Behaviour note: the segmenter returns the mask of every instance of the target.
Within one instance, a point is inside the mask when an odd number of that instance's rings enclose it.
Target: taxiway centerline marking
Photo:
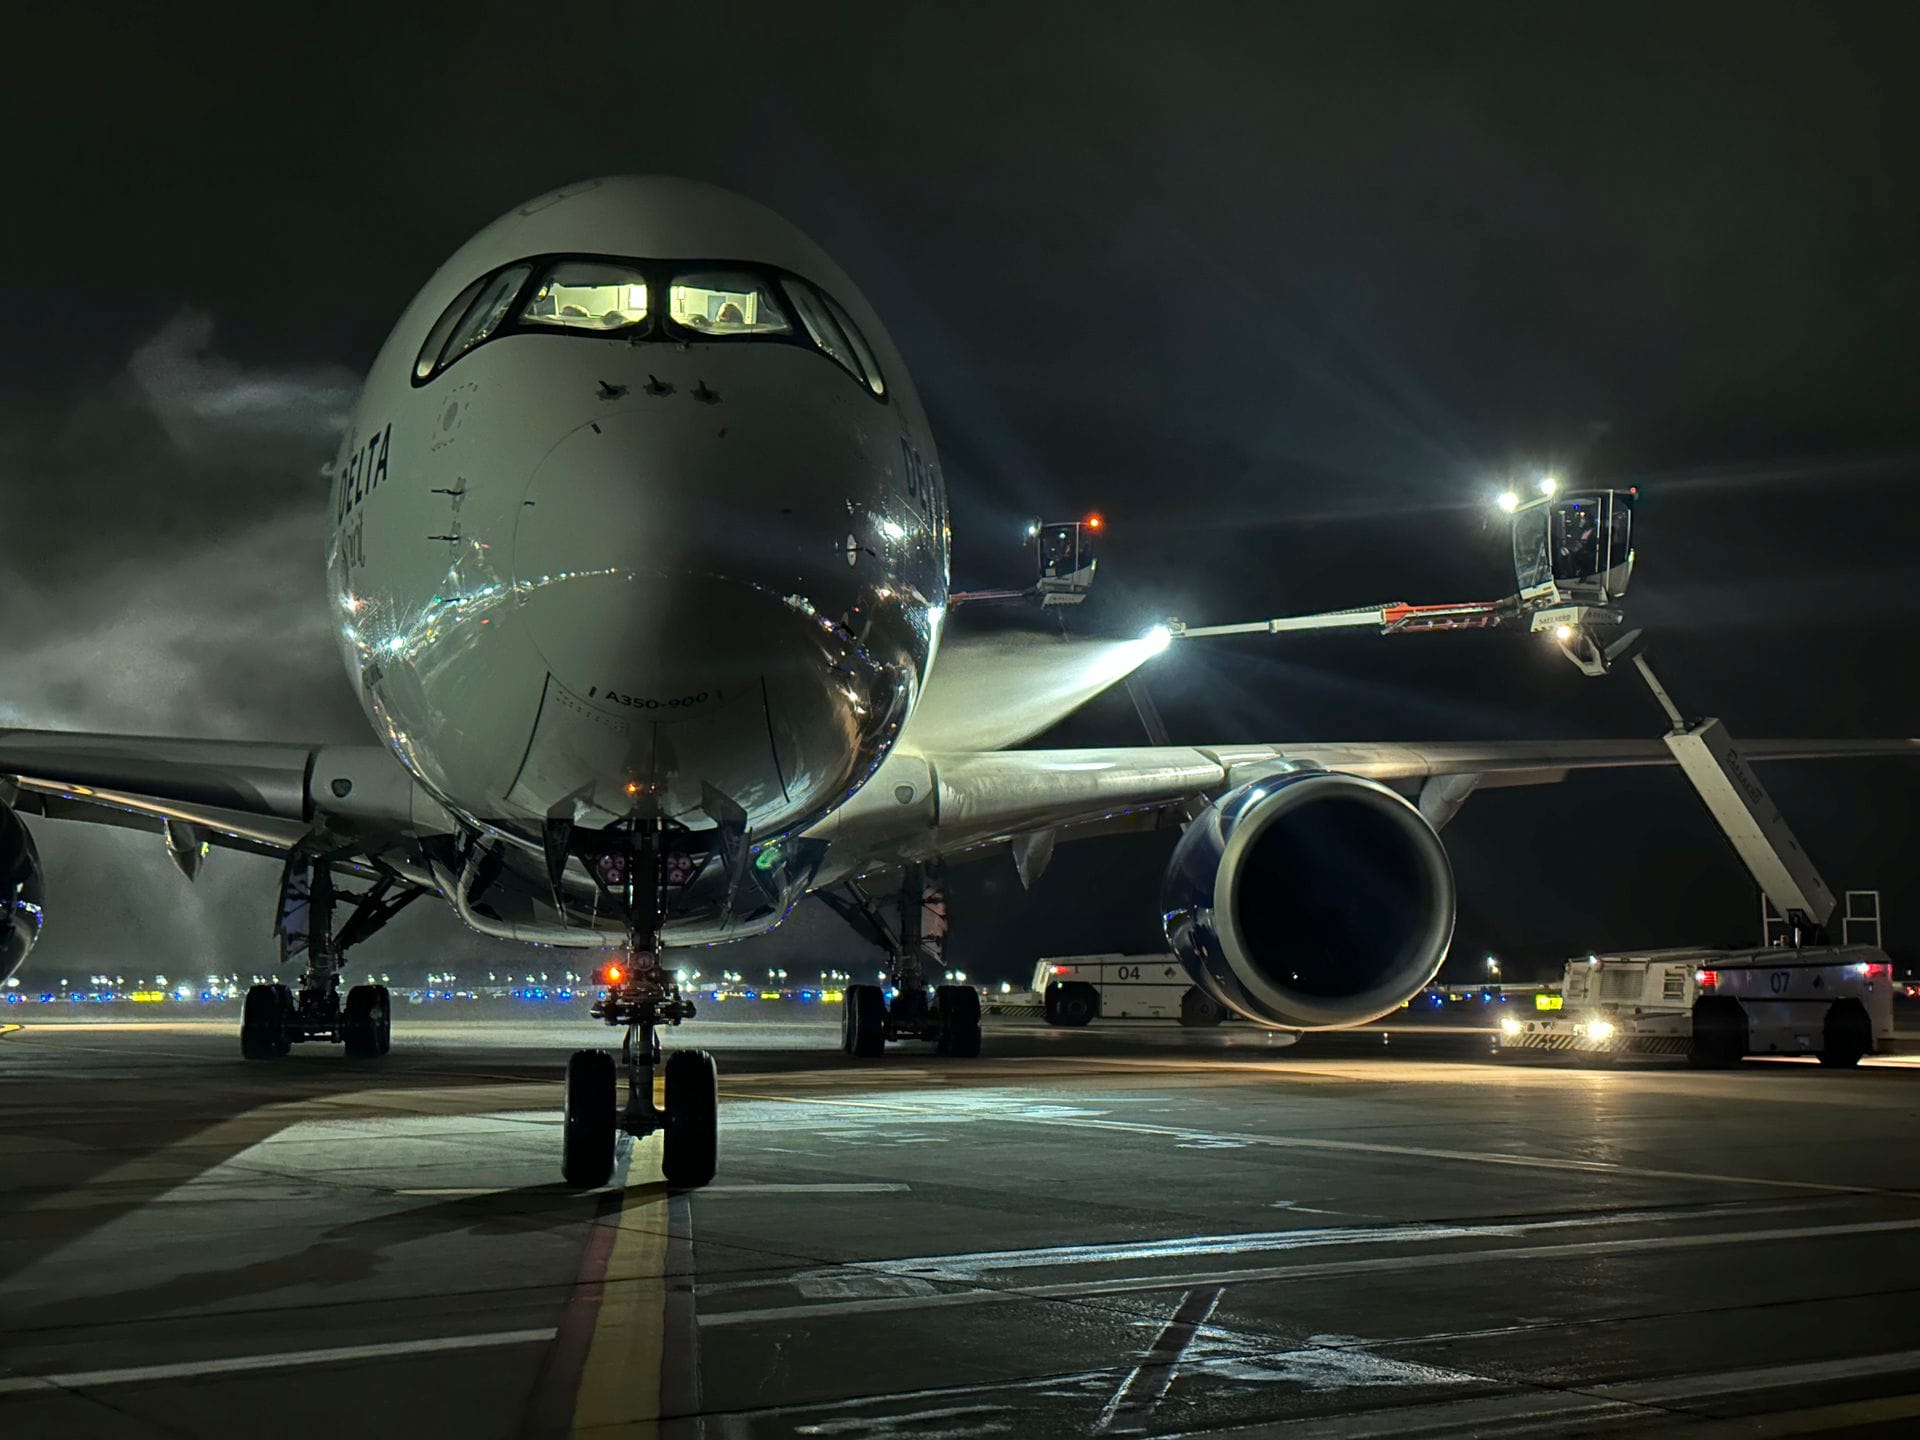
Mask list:
[[[1474,1249],[1433,1254],[1205,1271],[1003,1288],[977,1288],[939,1294],[827,1301],[703,1314],[698,1321],[704,1327],[810,1320],[824,1316],[1024,1301],[1062,1300],[1208,1286],[1410,1272],[1510,1261],[1577,1258],[1622,1253],[1622,1242],[1612,1238],[1598,1241]],[[1634,1238],[1630,1249],[1635,1258],[1652,1252],[1920,1231],[1918,1219]]]
[[[602,1278],[600,1298],[576,1396],[572,1420],[573,1434],[655,1434],[661,1413],[663,1361],[666,1337],[666,1268],[671,1224],[665,1182],[630,1185],[624,1192]],[[658,1140],[636,1143],[629,1166],[645,1170],[658,1165]]]
[[[278,1353],[134,1367],[56,1373],[37,1376],[0,1377],[0,1395],[44,1390],[82,1389],[159,1380],[193,1378],[366,1360],[380,1360],[416,1355],[549,1342],[555,1336],[554,1328],[542,1328]]]

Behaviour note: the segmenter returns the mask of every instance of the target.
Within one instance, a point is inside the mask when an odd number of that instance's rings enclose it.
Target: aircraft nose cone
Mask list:
[[[755,469],[745,447],[729,447],[705,418],[696,434],[657,411],[597,421],[567,436],[535,471],[525,497],[514,541],[515,593],[528,636],[549,667],[548,693],[523,775],[523,805],[554,804],[586,787],[609,815],[628,812],[630,784],[668,816],[699,808],[708,786],[748,812],[750,828],[764,834],[818,813],[872,762],[907,680],[887,659],[870,654],[832,620],[852,601],[829,507],[787,495],[783,476]]]

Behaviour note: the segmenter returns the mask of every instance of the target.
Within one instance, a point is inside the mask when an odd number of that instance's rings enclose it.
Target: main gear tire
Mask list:
[[[717,1166],[718,1117],[717,1096],[717,1066],[711,1054],[700,1049],[673,1052],[665,1064],[665,1122],[662,1156],[663,1173],[668,1184],[678,1189],[697,1188],[712,1182]]]
[[[348,990],[342,1009],[341,1035],[345,1052],[354,1058],[374,1058],[386,1053],[390,1047],[389,1000],[385,987],[376,985],[357,985]]]
[[[981,1047],[980,993],[970,985],[944,985],[937,988],[935,998],[939,1029],[936,1047],[937,1053],[954,1058],[976,1058]]]
[[[611,1177],[615,1153],[617,1083],[613,1058],[601,1051],[577,1051],[568,1060],[563,1118],[563,1177],[567,1185],[585,1190],[605,1185]]]
[[[849,985],[845,998],[848,1053],[857,1058],[867,1059],[880,1057],[884,1052],[886,1035],[886,1004],[883,989],[874,984]]]
[[[240,1038],[243,1057],[250,1060],[277,1058],[288,1053],[291,1046],[286,1034],[286,1021],[291,1010],[289,993],[283,985],[258,984],[250,987],[244,999]]]

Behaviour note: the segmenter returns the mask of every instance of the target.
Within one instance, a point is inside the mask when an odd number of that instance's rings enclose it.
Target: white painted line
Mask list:
[[[1556,1390],[1524,1390],[1382,1411],[1371,1409],[1346,1414],[1286,1420],[1284,1433],[1299,1440],[1368,1440],[1383,1433],[1383,1415],[1391,1416],[1391,1433],[1397,1437],[1563,1435],[1601,1425],[1638,1424],[1645,1434],[1672,1427],[1680,1417],[1655,1407],[1678,1400],[1747,1394],[1755,1388],[1777,1390],[1834,1381],[1911,1373],[1920,1363],[1920,1350],[1834,1360],[1678,1376],[1654,1381],[1580,1386]],[[1168,1440],[1263,1436],[1273,1433],[1273,1420],[1241,1426],[1209,1427],[1202,1432],[1178,1432]],[[1767,1433],[1768,1410],[1744,1414],[1737,1423],[1740,1433]]]
[[[1218,1286],[1185,1292],[1177,1308],[1142,1359],[1124,1379],[1106,1405],[1095,1428],[1098,1434],[1128,1434],[1145,1432],[1157,1406],[1173,1382],[1197,1330],[1211,1317],[1223,1290]]]
[[[868,1272],[959,1282],[1019,1269],[1267,1253],[1334,1246],[1420,1244],[1463,1239],[1505,1239],[1533,1233],[1779,1213],[1816,1208],[1825,1202],[1795,1202],[1762,1206],[1738,1205],[1603,1212],[1535,1221],[1386,1224],[1375,1226],[1307,1227],[1276,1231],[1169,1237],[1147,1241],[1066,1245],[851,1262],[819,1271],[802,1271],[794,1276]],[[787,1283],[756,1280],[751,1284]]]
[[[874,1194],[907,1192],[912,1187],[905,1183],[891,1182],[793,1183],[710,1185],[694,1192],[695,1198],[722,1197],[749,1197],[757,1195],[821,1194]]]
[[[1096,1295],[1139,1293],[1200,1286],[1340,1277],[1596,1255],[1637,1258],[1654,1252],[1920,1231],[1920,1219],[1905,1220],[1658,1237],[1477,1249],[1297,1265],[1257,1267],[1077,1282],[1009,1289],[972,1289],[943,1294],[873,1297],[701,1314],[701,1327],[813,1320],[820,1316],[938,1308],[960,1305],[1081,1298]]]
[[[550,1342],[557,1331],[552,1327],[364,1345],[136,1367],[0,1378],[0,1395],[42,1390],[94,1388],[113,1385],[263,1371],[363,1360],[380,1360],[417,1355]]]
[[[1912,1188],[1855,1185],[1639,1167],[1614,1163],[1499,1152],[1467,1151],[1430,1147],[1241,1132],[1219,1132],[1198,1128],[1046,1113],[1038,1108],[1029,1113],[981,1116],[976,1118],[1019,1120],[1026,1123],[1170,1138],[1178,1142],[1202,1142],[1283,1149],[1383,1155],[1494,1166],[1710,1184],[1740,1185],[1835,1194],[1911,1196]],[[761,1101],[913,1116],[924,1121],[958,1117],[933,1105],[886,1101],[763,1095]]]
[[[463,1197],[468,1198],[512,1193],[509,1187],[477,1188],[451,1187],[453,1188],[421,1188],[399,1189],[393,1192],[396,1196],[417,1197]]]

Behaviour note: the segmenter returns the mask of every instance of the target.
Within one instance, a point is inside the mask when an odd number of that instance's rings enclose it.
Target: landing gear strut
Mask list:
[[[275,931],[280,943],[281,966],[303,955],[307,961],[296,990],[279,983],[253,985],[246,994],[241,1027],[242,1056],[255,1061],[285,1056],[294,1043],[316,1040],[342,1044],[348,1056],[371,1059],[389,1051],[391,1003],[386,986],[374,984],[352,986],[342,998],[340,984],[347,949],[380,929],[423,891],[410,886],[396,890],[394,878],[382,875],[363,893],[335,892],[330,856],[296,849],[283,872]],[[336,931],[332,922],[336,899],[355,905],[346,923]]]
[[[658,822],[636,820],[608,834],[622,845],[601,855],[591,868],[607,891],[626,905],[629,922],[628,945],[601,973],[607,988],[591,1010],[595,1017],[626,1031],[620,1051],[628,1073],[626,1105],[618,1105],[614,1058],[602,1051],[577,1051],[568,1062],[563,1132],[563,1176],[567,1184],[586,1189],[606,1184],[612,1173],[617,1135],[622,1132],[637,1138],[663,1131],[663,1172],[669,1185],[679,1188],[703,1187],[713,1179],[717,1164],[717,1067],[711,1054],[701,1050],[679,1051],[664,1064],[664,1104],[654,1103],[654,1076],[663,1063],[659,1029],[694,1017],[696,1010],[664,963],[660,939],[664,927],[669,849],[675,835]]]
[[[917,1040],[934,1042],[937,1053],[955,1058],[976,1058],[981,1049],[979,992],[962,983],[928,987],[927,973],[943,973],[948,914],[943,879],[937,865],[904,866],[895,896],[875,898],[855,881],[821,895],[853,927],[886,951],[885,984],[852,984],[844,992],[842,1051],[857,1058],[878,1058],[888,1041]]]

